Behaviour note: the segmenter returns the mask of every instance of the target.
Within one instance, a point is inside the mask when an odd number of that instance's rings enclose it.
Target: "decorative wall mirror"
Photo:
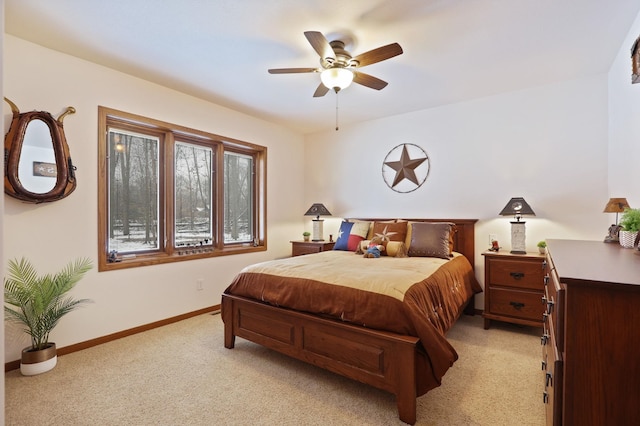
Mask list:
[[[9,130],[5,137],[5,193],[20,200],[33,203],[49,202],[59,200],[69,195],[76,188],[75,169],[71,160],[63,128],[63,120],[66,115],[75,113],[74,107],[69,107],[55,120],[49,112],[35,111],[21,113],[16,105],[8,99],[4,98],[11,108],[13,115]]]

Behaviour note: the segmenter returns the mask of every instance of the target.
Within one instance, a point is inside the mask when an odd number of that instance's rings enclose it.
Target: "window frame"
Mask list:
[[[98,106],[98,271],[106,271],[230,255],[265,251],[267,247],[266,218],[266,176],[267,148],[262,146],[125,112],[102,106]],[[109,261],[108,245],[109,241],[109,186],[108,177],[109,169],[108,130],[111,126],[124,130],[156,136],[160,137],[159,190],[158,198],[160,214],[158,219],[159,251],[137,253],[129,255],[119,256],[116,262]],[[207,248],[187,250],[175,247],[174,156],[176,142],[181,142],[211,147],[213,156],[212,185],[212,218],[212,234],[215,242]],[[253,176],[252,225],[254,238],[254,242],[224,242],[224,174],[215,172],[224,170],[224,151],[248,155],[253,158]]]

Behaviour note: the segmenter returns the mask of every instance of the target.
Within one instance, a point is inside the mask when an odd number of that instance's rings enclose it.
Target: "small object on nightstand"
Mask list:
[[[499,246],[499,242],[496,240],[492,240],[491,242],[492,246],[493,247],[489,248],[489,251],[498,252],[500,248]]]

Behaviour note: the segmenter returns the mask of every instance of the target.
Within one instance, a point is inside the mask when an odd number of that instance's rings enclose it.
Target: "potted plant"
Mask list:
[[[546,252],[546,245],[547,247],[546,241],[542,240],[537,243],[537,246],[540,253],[543,254]]]
[[[20,261],[10,260],[8,264],[8,277],[4,281],[5,319],[24,326],[24,331],[31,337],[31,345],[23,349],[20,368],[23,375],[33,375],[43,373],[52,369],[57,363],[57,355],[55,343],[49,341],[49,335],[61,318],[81,305],[91,301],[87,299],[73,299],[67,294],[92,266],[91,260],[83,258],[70,262],[58,273],[39,276],[32,264],[23,257]]]
[[[304,241],[309,241],[311,233],[307,231],[306,231],[302,233]]]
[[[621,217],[619,224],[621,227],[619,234],[619,241],[621,246],[627,248],[634,248],[634,241],[640,230],[640,209],[636,209],[626,208]]]

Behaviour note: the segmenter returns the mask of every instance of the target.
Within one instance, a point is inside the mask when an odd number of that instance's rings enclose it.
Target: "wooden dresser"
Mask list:
[[[546,266],[542,346],[542,368],[544,376],[543,400],[546,405],[547,425],[617,425],[637,425],[640,421],[640,252],[597,241],[547,240],[547,257]]]

